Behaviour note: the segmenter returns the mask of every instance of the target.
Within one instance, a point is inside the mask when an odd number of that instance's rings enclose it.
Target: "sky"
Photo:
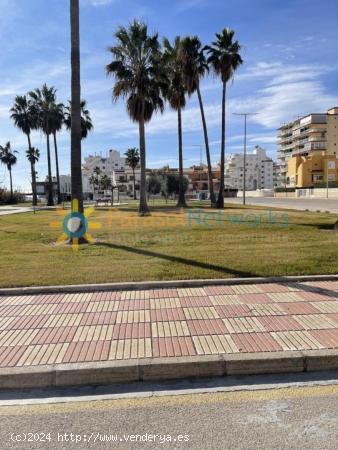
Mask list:
[[[177,35],[198,35],[204,45],[212,42],[216,33],[227,27],[233,28],[242,48],[243,64],[228,87],[226,154],[243,152],[243,120],[232,113],[245,112],[260,113],[250,118],[248,125],[248,150],[252,151],[256,145],[262,146],[272,158],[277,159],[277,128],[283,123],[312,112],[324,112],[332,106],[338,106],[338,4],[337,0],[207,0],[80,0],[81,16],[81,61],[82,97],[87,100],[94,124],[94,130],[82,144],[83,157],[92,154],[106,154],[112,148],[124,153],[129,147],[138,147],[138,125],[129,121],[123,101],[112,104],[111,92],[114,80],[106,76],[105,67],[111,60],[107,48],[114,44],[114,33],[119,25],[127,25],[135,18],[148,24],[150,32],[158,32],[161,40],[165,36],[171,40]],[[0,146],[10,141],[13,149],[18,150],[18,163],[13,172],[14,187],[27,190],[30,184],[30,166],[24,154],[27,147],[26,137],[14,126],[8,115],[14,98],[46,83],[57,88],[58,101],[66,103],[70,96],[70,53],[69,0],[0,0],[0,38],[1,42],[0,73]],[[163,115],[157,115],[146,127],[147,167],[177,166],[177,114],[167,106]],[[221,85],[219,79],[211,74],[203,80],[201,87],[205,107],[213,164],[219,160],[221,124]],[[187,167],[200,162],[200,147],[204,143],[197,97],[193,95],[188,101],[183,116],[184,165]],[[58,137],[61,174],[70,174],[70,135],[65,129]],[[45,178],[47,169],[45,137],[38,132],[32,135],[32,144],[40,149],[41,157],[37,167],[39,181]],[[6,169],[3,165],[0,169],[0,184],[8,185],[9,179]],[[205,163],[204,146],[202,157]]]

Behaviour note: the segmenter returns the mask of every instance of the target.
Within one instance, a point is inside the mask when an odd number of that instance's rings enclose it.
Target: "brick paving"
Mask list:
[[[319,349],[338,349],[338,280],[324,282],[278,283],[149,290],[18,296],[0,296],[0,367],[29,366],[128,359],[202,355],[228,353],[268,352]]]

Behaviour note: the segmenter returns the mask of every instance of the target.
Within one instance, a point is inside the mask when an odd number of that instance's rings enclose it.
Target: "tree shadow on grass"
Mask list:
[[[117,244],[110,243],[106,242],[98,242],[93,245],[98,246],[107,247],[112,249],[124,251],[144,256],[148,256],[162,259],[168,261],[182,264],[193,267],[197,267],[201,269],[216,271],[222,274],[228,274],[232,275],[236,277],[257,277],[257,275],[251,272],[247,272],[225,267],[218,265],[206,263],[186,258],[151,251],[128,246]]]

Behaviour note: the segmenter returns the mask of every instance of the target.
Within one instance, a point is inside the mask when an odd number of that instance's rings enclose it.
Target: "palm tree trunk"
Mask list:
[[[225,153],[225,121],[226,91],[226,84],[227,83],[223,82],[222,103],[222,125],[221,148],[221,160],[220,165],[221,163],[220,174],[220,184],[217,202],[217,208],[221,208],[220,209],[224,208],[224,175]]]
[[[48,197],[47,206],[54,206],[53,191],[53,186],[52,175],[51,164],[50,145],[50,136],[47,132],[47,150],[48,170]]]
[[[200,108],[203,128],[205,144],[208,170],[208,179],[210,198],[211,204],[213,207],[216,203],[216,199],[213,187],[213,184],[212,171],[210,153],[208,136],[203,104],[201,93],[199,88],[198,86],[197,91]]]
[[[134,200],[137,200],[135,187],[136,183],[135,176],[135,169],[134,167],[132,168],[133,172],[133,186],[134,196]]]
[[[79,18],[79,0],[70,0],[70,13],[71,35],[71,100],[72,104],[71,111],[71,182],[72,204],[77,199],[79,212],[83,212],[83,192],[82,181],[81,158],[81,112],[80,99],[81,95],[80,76],[80,41]]]
[[[33,206],[37,206],[37,195],[36,178],[35,165],[32,161],[31,163],[31,169],[32,187],[32,204]],[[30,135],[29,133],[27,135],[29,151],[32,148],[31,143]]]
[[[185,198],[184,186],[183,175],[183,156],[182,135],[182,125],[181,108],[179,105],[178,110],[178,133],[179,155],[179,196],[178,200],[177,207],[187,207],[186,201]]]
[[[8,167],[10,179],[10,203],[13,203],[14,200],[13,191],[12,175],[12,171],[10,166]]]
[[[146,191],[146,159],[145,136],[145,130],[144,119],[142,118],[139,122],[139,129],[140,151],[140,167],[141,171],[140,188],[140,193],[139,214],[142,216],[149,214],[149,208],[147,204]]]
[[[58,148],[57,144],[56,133],[53,133],[54,145],[55,154],[56,170],[57,189],[57,203],[60,204],[61,204],[62,200],[61,198],[60,183],[59,168],[58,155]]]

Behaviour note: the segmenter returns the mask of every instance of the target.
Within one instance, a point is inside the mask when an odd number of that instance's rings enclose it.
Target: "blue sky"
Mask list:
[[[81,16],[82,96],[87,100],[93,119],[95,130],[83,144],[83,155],[98,153],[105,154],[111,147],[123,152],[129,147],[138,146],[138,127],[128,119],[123,102],[112,104],[111,91],[113,80],[106,77],[104,68],[111,58],[106,48],[114,43],[113,34],[119,24],[127,25],[134,17],[148,22],[150,31],[158,31],[161,38],[165,36],[171,39],[176,35],[198,34],[204,44],[211,43],[215,33],[225,27],[233,28],[241,44],[244,63],[228,90],[227,129],[227,153],[242,151],[242,120],[231,113],[247,110],[261,113],[251,119],[249,126],[249,148],[260,145],[267,149],[270,156],[276,157],[276,128],[283,122],[308,113],[325,111],[332,106],[338,106],[338,27],[338,4],[336,0],[285,0],[281,2],[272,0],[172,0],[168,1],[142,0],[81,0]],[[0,64],[0,144],[10,140],[13,148],[19,151],[19,162],[13,173],[15,187],[29,187],[29,165],[25,157],[26,139],[11,123],[8,112],[15,96],[40,86],[45,82],[57,88],[59,101],[66,102],[70,93],[69,42],[69,0],[0,0],[0,36],[2,44]],[[157,117],[147,126],[147,166],[158,167],[168,163],[177,167],[177,115],[167,107],[165,114]],[[209,75],[203,82],[202,87],[211,144],[212,159],[215,163],[219,158],[221,85],[218,80]],[[197,101],[194,95],[188,102],[183,115],[185,167],[199,162],[199,148],[195,146],[204,144]],[[69,135],[65,130],[59,137],[61,174],[69,174]],[[46,176],[46,147],[44,137],[37,133],[32,136],[34,146],[40,149],[42,156],[37,168],[40,180]],[[4,167],[0,167],[0,183],[8,184],[8,176]]]

